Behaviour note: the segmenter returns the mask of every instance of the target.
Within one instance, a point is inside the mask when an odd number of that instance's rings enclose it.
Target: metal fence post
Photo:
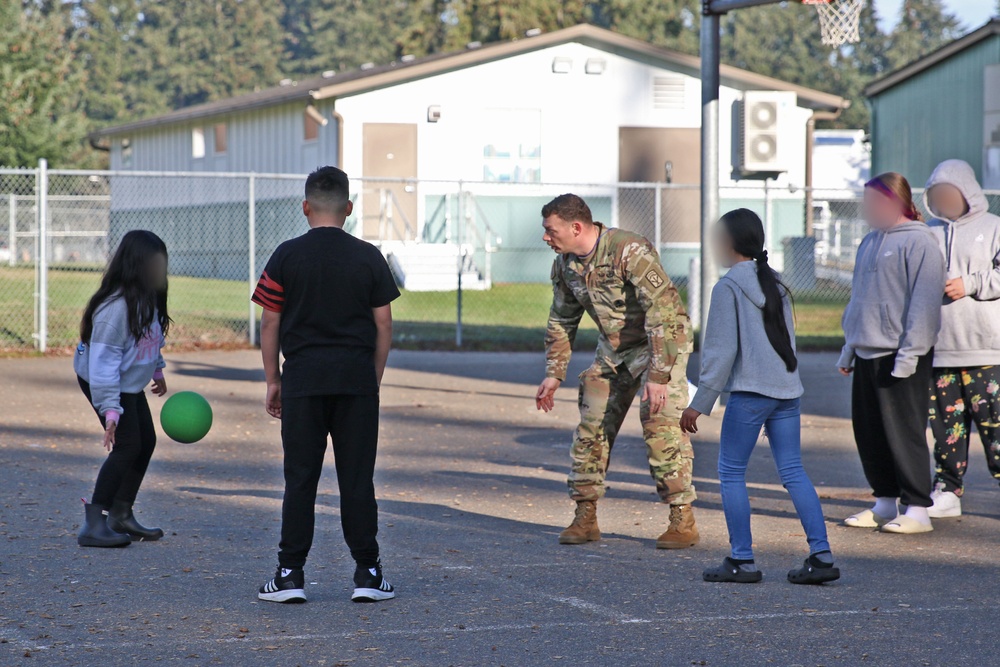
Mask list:
[[[48,325],[48,179],[47,160],[43,158],[39,160],[37,183],[37,205],[39,249],[37,258],[38,276],[38,350],[43,353],[47,351]]]
[[[248,176],[248,265],[249,291],[252,298],[257,279],[256,264],[256,237],[255,192],[255,174],[251,172]],[[251,300],[249,304],[248,323],[248,333],[249,343],[252,347],[257,343],[256,320],[256,306]]]
[[[462,316],[462,277],[464,260],[462,247],[463,235],[463,229],[465,222],[465,197],[462,182],[459,182],[458,205],[459,223],[456,230],[456,235],[458,243],[458,262],[456,311],[456,334],[455,343],[457,348],[461,348],[463,343]]]
[[[655,185],[655,194],[654,213],[655,217],[654,228],[654,240],[657,254],[660,255],[662,248],[662,232],[661,228],[662,216],[662,184],[658,182]],[[661,261],[662,264],[662,256]]]
[[[16,193],[13,192],[8,195],[8,219],[9,233],[8,248],[10,253],[8,262],[10,267],[16,266],[17,261],[16,257],[17,251],[16,233],[17,205]]]
[[[688,314],[693,327],[701,328],[701,301],[700,297],[701,293],[701,262],[700,257],[692,257],[689,262],[689,269],[687,290],[688,302]]]
[[[763,184],[764,213],[765,249],[766,251],[770,245],[770,250],[769,254],[773,254],[776,248],[773,237],[773,205],[771,197],[771,192],[769,184],[769,179],[764,179]],[[774,258],[771,258],[771,262],[774,263]]]

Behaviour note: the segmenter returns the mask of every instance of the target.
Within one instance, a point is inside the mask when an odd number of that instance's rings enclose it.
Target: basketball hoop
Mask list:
[[[846,43],[857,43],[860,39],[860,17],[864,4],[864,0],[802,0],[803,4],[810,5],[815,5],[818,13],[822,34],[822,43],[832,47],[838,47]]]

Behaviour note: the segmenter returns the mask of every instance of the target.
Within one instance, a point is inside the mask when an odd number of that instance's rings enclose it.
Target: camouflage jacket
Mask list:
[[[677,355],[692,352],[692,335],[690,321],[678,292],[665,272],[651,243],[640,235],[619,229],[609,229],[599,224],[601,234],[593,256],[588,263],[571,254],[559,255],[552,266],[553,298],[545,339],[546,351],[546,376],[561,380],[565,379],[573,342],[584,311],[596,322],[600,331],[597,358],[615,368],[625,363],[634,378],[649,370],[648,381],[661,384],[669,383]]]

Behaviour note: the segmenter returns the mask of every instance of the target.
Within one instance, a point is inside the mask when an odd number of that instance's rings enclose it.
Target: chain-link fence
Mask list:
[[[164,239],[170,251],[170,314],[175,322],[169,341],[176,345],[210,346],[255,344],[260,312],[249,303],[249,294],[270,253],[281,242],[307,229],[300,206],[305,175],[82,171],[40,170],[0,170],[0,350],[64,348],[75,345],[80,312],[99,283],[104,264],[126,231],[149,228]],[[381,246],[404,292],[394,306],[396,345],[421,348],[540,349],[551,293],[549,281],[552,253],[541,240],[540,208],[555,195],[572,191],[586,198],[597,220],[644,235],[659,249],[665,268],[684,296],[698,290],[700,243],[698,186],[660,183],[560,184],[479,183],[353,179],[355,209],[346,230]],[[756,210],[765,222],[771,261],[797,296],[797,327],[805,345],[835,345],[840,334],[839,317],[848,297],[856,247],[868,229],[860,219],[860,192],[779,188],[765,184],[721,189],[721,211],[743,206]],[[585,322],[580,337],[582,346],[593,343],[597,330]],[[1000,192],[990,196],[991,209],[1000,213]],[[698,299],[688,300],[696,312]]]

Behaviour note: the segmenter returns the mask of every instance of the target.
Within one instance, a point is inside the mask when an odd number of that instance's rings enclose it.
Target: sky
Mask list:
[[[946,7],[962,21],[966,29],[970,30],[979,27],[990,19],[996,4],[994,0],[944,0]],[[902,0],[874,0],[876,8],[882,21],[884,29],[889,29],[897,22],[899,10]]]

